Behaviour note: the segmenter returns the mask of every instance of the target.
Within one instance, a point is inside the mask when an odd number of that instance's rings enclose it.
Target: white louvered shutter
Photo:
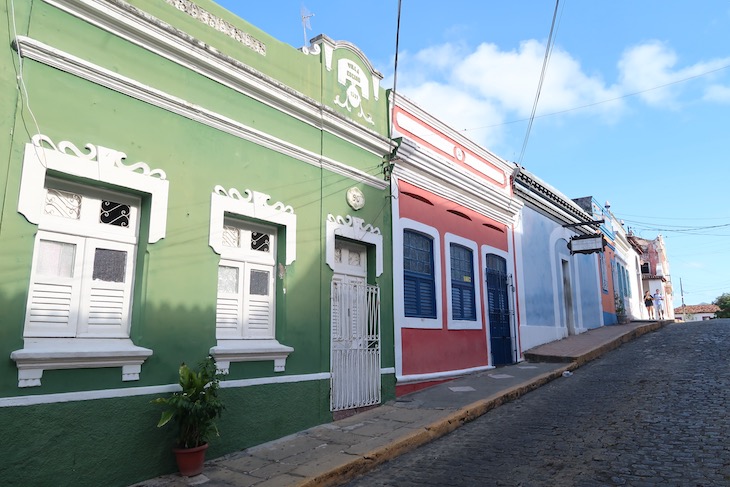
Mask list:
[[[243,263],[222,260],[218,272],[218,283],[216,313],[216,335],[217,339],[233,339],[241,337],[242,322],[241,313],[242,315],[243,302],[241,290],[243,282]]]
[[[95,337],[127,337],[129,332],[130,318],[130,309],[135,248],[133,245],[96,239],[87,239],[85,255],[81,307],[83,317],[78,328],[78,336]]]
[[[266,265],[247,263],[245,269],[244,293],[243,338],[266,339],[274,339],[274,267]]]
[[[24,331],[24,337],[75,337],[79,311],[79,299],[81,291],[81,277],[85,239],[73,236],[47,233],[39,230],[34,249],[33,264]]]

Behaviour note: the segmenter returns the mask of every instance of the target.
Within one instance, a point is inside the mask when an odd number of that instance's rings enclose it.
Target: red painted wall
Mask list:
[[[440,241],[433,244],[440,246],[441,261],[437,268],[442,285],[442,306],[440,319],[442,325],[440,329],[427,329],[403,328],[401,332],[402,346],[402,371],[403,375],[432,373],[487,365],[489,361],[486,326],[486,311],[483,300],[484,281],[482,255],[477,255],[479,274],[474,277],[480,279],[481,295],[476,298],[481,303],[482,327],[478,330],[449,330],[447,326],[449,311],[446,281],[448,261],[443,239],[447,232],[476,242],[481,254],[481,246],[485,244],[506,252],[508,248],[508,235],[506,226],[446,199],[404,182],[399,182],[399,196],[398,201],[401,218],[411,219],[437,229],[440,235]],[[462,213],[467,219],[452,212]],[[428,200],[429,204],[418,198]]]

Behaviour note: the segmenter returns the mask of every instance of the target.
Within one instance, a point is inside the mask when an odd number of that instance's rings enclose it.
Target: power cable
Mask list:
[[[531,114],[522,147],[520,155],[517,162],[518,168],[521,167],[522,161],[525,153],[531,130],[535,117],[535,115],[544,80],[546,70],[551,54],[554,43],[554,39],[553,35],[555,30],[556,22],[559,6],[559,0],[556,0],[555,8],[548,38],[546,45],[546,49],[540,76]]]

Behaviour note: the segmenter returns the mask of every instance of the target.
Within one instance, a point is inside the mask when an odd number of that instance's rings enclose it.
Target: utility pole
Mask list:
[[[680,288],[681,294],[682,308],[683,322],[686,321],[686,310],[683,291],[682,280],[680,276]]]

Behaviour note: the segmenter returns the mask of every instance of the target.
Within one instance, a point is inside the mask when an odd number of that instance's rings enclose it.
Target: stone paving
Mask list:
[[[352,487],[393,486],[567,486],[589,487],[610,486],[730,486],[730,413],[730,370],[727,359],[730,349],[730,319],[708,321],[669,325],[657,333],[649,334],[573,371],[572,375],[549,383],[535,391],[488,413],[448,435],[376,468],[369,474],[347,485]]]
[[[386,462],[446,435],[492,410],[547,384],[590,359],[628,340],[657,329],[666,323],[643,322],[600,328],[557,342],[551,347],[531,351],[531,358],[535,363],[524,362],[468,375],[397,399],[359,414],[334,422],[321,425],[281,439],[208,461],[202,476],[187,478],[172,474],[138,483],[135,487],[186,487],[190,485],[203,485],[207,487],[259,487],[282,486],[317,487],[341,484]]]

